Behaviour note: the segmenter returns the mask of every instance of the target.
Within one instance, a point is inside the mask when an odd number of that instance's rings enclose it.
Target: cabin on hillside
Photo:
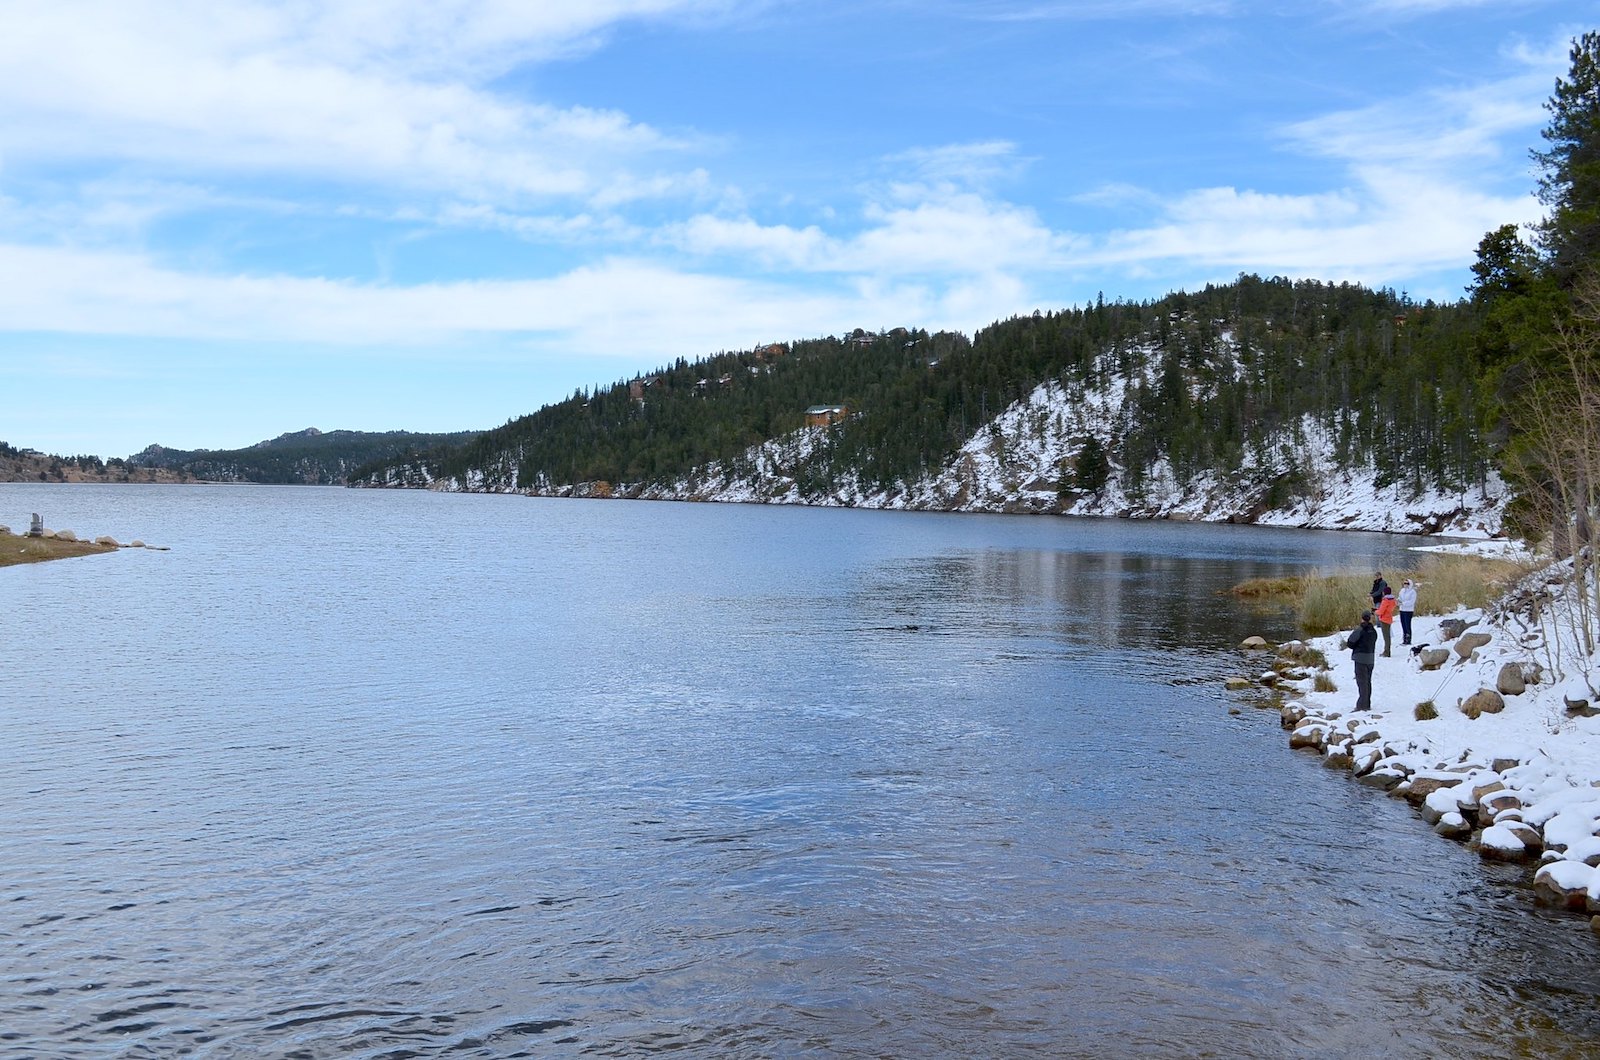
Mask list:
[[[848,409],[843,405],[814,405],[806,409],[804,414],[806,426],[827,426],[845,417]]]
[[[643,404],[646,390],[661,382],[660,376],[638,377],[629,382],[629,398],[637,403]]]

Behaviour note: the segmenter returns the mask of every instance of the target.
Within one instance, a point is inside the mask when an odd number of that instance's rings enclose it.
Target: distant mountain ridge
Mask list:
[[[155,443],[127,459],[130,467],[174,470],[205,481],[330,485],[344,484],[351,469],[378,460],[396,459],[442,446],[461,446],[476,437],[479,432],[424,433],[403,431],[367,432],[344,430],[324,431],[311,427],[233,450],[176,450]]]
[[[171,483],[192,481],[192,477],[182,470],[134,466],[122,459],[103,460],[96,456],[63,456],[41,453],[32,449],[15,447],[0,441],[0,482],[91,483]]]

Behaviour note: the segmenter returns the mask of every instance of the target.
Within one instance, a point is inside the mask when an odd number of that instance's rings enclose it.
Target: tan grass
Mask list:
[[[0,535],[0,567],[110,552],[116,550],[114,546],[97,544],[83,541],[71,542],[48,538],[35,538],[11,535]]]
[[[1385,571],[1385,578],[1397,592],[1402,581],[1409,578],[1418,584],[1417,615],[1449,613],[1462,607],[1486,607],[1509,583],[1528,571],[1527,565],[1507,560],[1473,556],[1421,554],[1415,563]],[[1370,608],[1371,573],[1363,570],[1325,574],[1316,571],[1304,576],[1253,579],[1233,588],[1236,595],[1257,600],[1276,599],[1296,608],[1300,630],[1313,636],[1353,627],[1362,611]]]

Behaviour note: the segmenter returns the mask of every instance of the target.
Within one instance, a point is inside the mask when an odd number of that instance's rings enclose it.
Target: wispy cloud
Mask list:
[[[1004,0],[998,3],[971,2],[958,5],[970,17],[991,21],[1008,22],[1078,21],[1142,18],[1162,15],[1172,17],[1234,15],[1247,6],[1239,0]]]
[[[611,175],[627,160],[681,149],[686,143],[612,109],[541,104],[497,93],[491,81],[511,61],[576,48],[618,20],[721,7],[702,0],[611,0],[584,5],[477,2],[298,5],[125,2],[24,4],[0,35],[0,144],[11,167],[73,162],[135,163],[191,174],[282,174],[354,183],[443,190],[476,197],[623,197],[670,189],[680,176],[621,181]]]

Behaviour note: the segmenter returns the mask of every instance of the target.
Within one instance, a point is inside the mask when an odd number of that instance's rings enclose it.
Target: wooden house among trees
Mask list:
[[[805,422],[807,426],[827,426],[847,416],[847,408],[842,405],[814,405],[805,410]]]

